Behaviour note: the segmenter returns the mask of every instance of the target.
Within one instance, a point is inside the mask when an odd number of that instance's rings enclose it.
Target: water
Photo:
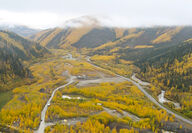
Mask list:
[[[174,102],[169,100],[164,97],[165,93],[166,92],[162,90],[160,95],[158,97],[159,102],[162,103],[168,102],[169,103],[173,103],[176,109],[177,109],[181,108],[179,103]]]
[[[67,95],[63,95],[62,98],[65,99],[84,99],[80,97],[79,96],[77,97],[75,97]]]

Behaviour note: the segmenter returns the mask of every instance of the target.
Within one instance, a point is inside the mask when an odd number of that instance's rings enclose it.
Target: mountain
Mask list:
[[[66,22],[62,27],[58,28],[50,29],[42,31],[30,37],[30,39],[32,39],[38,42],[43,46],[45,46],[51,48],[65,48],[71,46],[79,48],[87,47],[91,48],[96,47],[107,42],[115,39],[116,37],[115,33],[112,28],[107,27],[103,27],[100,23],[96,18],[88,17],[84,17],[82,18],[74,19]]]
[[[29,76],[29,70],[23,65],[23,61],[28,61],[28,60],[36,58],[41,57],[49,53],[49,51],[48,50],[37,43],[26,39],[16,34],[11,32],[5,31],[0,30],[0,85],[1,90],[5,89],[9,89],[11,88],[6,88],[8,84],[11,84],[11,81],[21,79]]]
[[[96,52],[100,52],[100,53],[109,51],[116,47],[118,50],[123,49],[131,50],[130,49],[130,48],[134,49],[136,51],[141,51],[139,50],[145,48],[158,47],[174,45],[189,39],[192,38],[192,27],[152,27],[150,28],[139,28],[125,29],[122,37],[118,38],[115,40],[111,41],[96,48],[95,49]]]
[[[43,56],[44,54],[48,52],[48,50],[37,43],[33,41],[26,39],[12,32],[4,31],[0,30],[0,37],[1,49],[6,49],[10,51],[10,53],[11,53],[18,56],[21,59],[25,60]]]
[[[24,37],[30,36],[34,34],[35,34],[41,30],[35,29],[33,29],[26,26],[18,25],[0,25],[0,30],[4,30],[13,32]]]
[[[108,50],[112,50],[115,47],[123,47],[121,48],[130,47],[150,47],[158,45],[171,44],[175,44],[186,40],[192,38],[192,27],[188,26],[157,27],[139,28],[128,28],[110,27],[105,24],[107,20],[102,18],[86,16],[70,20],[64,23],[63,26],[57,28],[45,30],[31,36],[29,38],[38,42],[43,46],[51,48],[64,48],[68,47],[83,48],[95,48],[95,51],[100,52]]]

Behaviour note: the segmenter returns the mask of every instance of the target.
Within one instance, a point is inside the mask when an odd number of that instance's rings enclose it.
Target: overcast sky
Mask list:
[[[65,21],[69,19],[87,15],[106,16],[110,18],[110,25],[122,27],[136,27],[143,26],[166,25],[192,25],[192,0],[0,0],[0,24],[19,24],[26,25],[33,28],[48,28],[62,25]]]

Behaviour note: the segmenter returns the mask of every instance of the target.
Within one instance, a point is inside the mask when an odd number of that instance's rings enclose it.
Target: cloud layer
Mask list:
[[[139,27],[143,26],[166,25],[192,25],[192,15],[189,14],[192,12],[191,4],[192,6],[192,0],[78,0],[80,1],[74,0],[35,0],[31,1],[21,0],[7,0],[5,1],[0,1],[0,24],[19,24],[28,26],[34,28],[48,28],[58,26],[63,26],[64,22],[70,19],[86,15],[97,16],[97,17],[103,25],[123,27]]]
[[[5,25],[11,25],[9,26],[18,25],[24,25],[33,28],[40,28],[42,29],[49,28],[61,25],[65,21],[74,17],[78,17],[75,15],[67,14],[62,16],[54,13],[43,11],[45,12],[13,12],[4,10],[0,10],[0,24]]]

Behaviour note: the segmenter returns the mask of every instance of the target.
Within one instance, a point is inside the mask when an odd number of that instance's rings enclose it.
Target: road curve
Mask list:
[[[56,91],[69,85],[74,82],[74,78],[76,77],[72,76],[71,76],[68,83],[59,87],[58,87],[52,92],[51,96],[44,107],[41,113],[41,120],[40,125],[37,131],[34,132],[37,133],[44,133],[44,130],[46,126],[45,120],[45,116],[49,105],[50,105],[51,101],[53,98],[56,92]]]
[[[124,79],[131,82],[139,88],[139,90],[141,90],[144,94],[147,98],[148,97],[150,101],[151,101],[162,109],[166,110],[168,113],[173,115],[178,119],[182,120],[182,121],[187,123],[191,125],[192,125],[192,120],[188,119],[185,118],[175,113],[169,109],[165,107],[158,102],[157,102],[155,98],[154,98],[144,89],[143,88],[140,84],[134,81],[129,78],[127,78],[118,74],[115,74],[115,75]],[[91,62],[90,58],[88,56],[87,60],[90,64],[98,68],[103,69],[105,69]]]

